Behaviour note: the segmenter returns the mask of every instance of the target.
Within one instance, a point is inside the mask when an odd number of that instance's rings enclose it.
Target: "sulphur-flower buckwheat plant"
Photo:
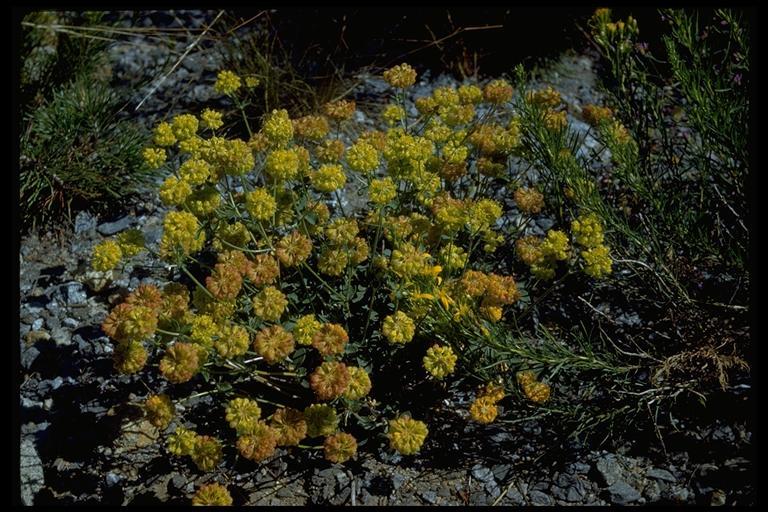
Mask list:
[[[151,144],[142,153],[147,165],[171,170],[158,189],[160,198],[167,207],[158,244],[134,229],[98,244],[92,253],[92,268],[106,274],[122,272],[135,256],[146,251],[169,268],[172,282],[162,286],[142,284],[111,310],[101,327],[114,343],[114,369],[127,375],[150,371],[178,389],[200,389],[229,428],[208,432],[216,422],[200,424],[200,433],[183,427],[190,418],[182,398],[169,391],[151,393],[142,401],[147,420],[164,432],[166,447],[173,456],[189,457],[200,471],[214,471],[228,450],[257,465],[283,450],[321,450],[328,462],[343,464],[365,446],[366,431],[385,430],[391,449],[410,456],[422,450],[432,418],[413,419],[398,405],[380,400],[396,385],[406,386],[419,375],[445,391],[456,378],[476,374],[478,347],[495,348],[536,293],[539,280],[550,280],[578,266],[590,277],[608,277],[612,265],[602,221],[595,215],[570,216],[570,231],[558,224],[544,234],[526,228],[533,216],[546,215],[555,204],[550,189],[511,174],[510,160],[525,154],[529,120],[518,107],[526,102],[539,109],[540,121],[554,131],[569,129],[559,93],[550,87],[517,96],[508,80],[439,88],[416,100],[413,112],[404,101],[418,78],[415,69],[403,63],[383,73],[390,94],[376,130],[358,127],[355,101],[341,98],[294,119],[287,109],[274,108],[261,119],[250,119],[242,108],[255,79],[222,69],[212,88],[242,112],[204,110],[198,115],[182,113],[155,126]],[[470,419],[487,425],[502,415],[497,403],[518,385],[522,393],[513,396],[531,406],[543,406],[551,399],[549,386],[533,378],[512,379],[506,362],[486,360],[482,364],[496,373],[469,408]],[[228,504],[228,490],[210,483],[195,494],[194,504]],[[618,144],[628,144],[619,128],[597,120]],[[582,114],[592,120],[608,116],[596,107]],[[519,226],[510,221],[510,214],[523,216]],[[516,257],[502,260],[512,246]],[[240,116],[248,123],[232,127]],[[391,375],[403,376],[397,385]]]

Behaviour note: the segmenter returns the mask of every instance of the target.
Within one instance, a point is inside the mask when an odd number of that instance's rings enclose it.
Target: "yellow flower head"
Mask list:
[[[189,185],[198,186],[204,184],[211,176],[211,166],[205,161],[200,159],[192,158],[181,164],[179,168],[179,175],[183,181],[187,182]]]
[[[254,350],[269,364],[274,364],[286,358],[293,351],[295,346],[293,336],[280,325],[275,325],[262,328],[256,336],[254,342]]]
[[[393,67],[383,73],[383,79],[393,87],[403,89],[407,88],[413,85],[415,82],[417,74],[415,70],[407,63],[403,63]]]
[[[168,438],[167,445],[169,452],[178,456],[183,456],[190,455],[194,449],[195,442],[198,436],[194,431],[179,426]]]
[[[483,92],[481,88],[476,85],[472,84],[467,84],[459,87],[457,91],[459,96],[459,99],[462,104],[469,105],[475,105],[481,103],[483,99]]]
[[[265,165],[265,171],[268,176],[277,182],[292,180],[296,179],[298,175],[300,162],[297,152],[292,149],[277,149],[267,154]]]
[[[340,100],[332,102],[326,103],[324,107],[325,114],[330,118],[338,122],[347,120],[352,118],[356,109],[356,105],[354,101],[350,100]]]
[[[539,191],[534,188],[518,188],[514,193],[514,198],[519,210],[523,213],[528,214],[539,214],[544,206],[544,197]]]
[[[188,212],[178,211],[172,211],[167,214],[163,222],[164,230],[160,245],[160,253],[162,257],[167,258],[174,254],[175,251],[179,251],[185,256],[196,252],[202,249],[205,241],[205,235],[201,228],[198,219],[192,214]]]
[[[263,124],[262,132],[271,143],[279,148],[290,142],[294,134],[294,128],[288,113],[284,108],[279,110],[273,110],[271,114],[266,118]]]
[[[231,428],[235,429],[239,435],[249,428],[254,423],[260,419],[261,413],[261,408],[255,400],[244,398],[236,398],[231,400],[227,404],[225,417]]]
[[[512,86],[505,80],[501,79],[490,81],[484,88],[483,92],[485,100],[490,103],[500,105],[506,103],[512,98],[513,90]]]
[[[288,302],[284,294],[279,290],[273,286],[267,286],[253,298],[252,304],[254,313],[260,318],[266,321],[275,322],[279,320],[285,310]]]
[[[199,124],[198,120],[194,115],[188,114],[182,114],[173,118],[172,125],[173,133],[178,141],[182,141],[194,137],[197,132]]]
[[[328,135],[330,129],[328,121],[324,116],[314,115],[309,115],[293,120],[294,133],[297,137],[315,141],[320,141]]]
[[[413,321],[408,315],[401,311],[397,311],[394,315],[390,315],[385,318],[382,327],[382,332],[389,342],[395,344],[405,344],[412,340],[415,333],[415,325]]]
[[[390,441],[390,447],[405,455],[411,455],[418,452],[423,444],[428,434],[428,430],[426,424],[420,421],[411,418],[407,416],[402,416],[394,420],[390,420],[389,425],[389,430],[387,434]]]
[[[611,273],[612,271],[612,261],[610,256],[608,247],[601,244],[583,251],[580,253],[585,263],[584,272],[593,277],[597,278],[601,278]]]
[[[389,126],[393,126],[401,122],[406,117],[406,113],[403,107],[399,105],[395,104],[388,104],[384,109],[382,113],[382,118]]]
[[[321,326],[315,333],[312,338],[311,344],[316,349],[324,356],[339,354],[343,352],[345,347],[349,340],[349,336],[343,327],[339,324],[327,323]]]
[[[369,186],[369,197],[371,202],[376,205],[381,206],[385,205],[394,199],[397,195],[397,189],[395,184],[389,176],[384,178],[372,180]]]
[[[277,434],[277,446],[294,446],[299,444],[299,442],[305,438],[307,434],[307,422],[302,412],[288,407],[277,409],[271,419],[270,425]]]
[[[192,195],[192,189],[189,183],[185,179],[180,179],[173,175],[170,175],[163,183],[160,188],[159,193],[160,198],[164,204],[173,206],[182,204]]]
[[[119,244],[113,240],[106,240],[94,247],[92,259],[92,267],[98,271],[107,271],[115,268],[122,258],[123,254]]]
[[[218,466],[222,459],[222,446],[219,440],[210,436],[196,436],[195,443],[191,455],[192,459],[200,471],[212,471]]]
[[[195,344],[183,342],[178,342],[167,349],[159,365],[160,371],[165,378],[171,382],[176,384],[186,382],[192,379],[198,371],[200,367],[199,356],[199,351]]]
[[[346,182],[346,177],[342,168],[340,165],[336,165],[324,164],[317,171],[310,176],[310,180],[314,188],[320,192],[324,192],[329,193],[339,189],[343,188]]]
[[[535,91],[529,91],[527,95],[526,101],[546,107],[553,108],[559,105],[561,101],[561,97],[559,92],[550,86],[548,86],[543,89]]]
[[[343,395],[347,400],[358,400],[364,397],[370,392],[372,385],[370,378],[367,372],[362,367],[347,367],[350,378],[349,383]]]
[[[473,420],[479,423],[486,424],[493,422],[496,418],[498,414],[498,409],[493,400],[487,396],[481,396],[473,402],[470,408],[470,414]]]
[[[309,377],[310,386],[315,393],[319,400],[331,400],[342,395],[348,386],[350,379],[349,373],[345,364],[340,362],[326,361],[316,368],[314,372]]]
[[[586,248],[593,248],[602,244],[604,240],[603,228],[599,218],[594,214],[583,214],[571,222],[571,229],[575,242],[580,245]]]
[[[277,204],[271,193],[266,189],[261,186],[245,194],[246,205],[246,209],[250,215],[254,220],[261,221],[271,220],[275,213],[277,208]]]
[[[166,161],[167,155],[165,149],[161,148],[145,147],[142,153],[142,156],[145,162],[150,169],[157,169],[161,167]]]
[[[175,414],[175,409],[173,404],[168,396],[164,394],[152,395],[146,399],[144,406],[147,416],[151,424],[160,429],[163,430],[169,425]]]
[[[196,492],[192,499],[192,506],[231,506],[233,502],[232,498],[226,487],[217,483],[210,483],[208,484],[203,484]]]
[[[301,317],[297,320],[292,332],[297,343],[301,345],[311,345],[313,338],[323,325],[321,322],[316,319],[314,314],[309,314]]]
[[[170,123],[166,122],[161,122],[155,127],[153,140],[156,145],[162,147],[168,147],[174,145],[177,141]]]
[[[147,349],[138,341],[125,341],[118,344],[112,357],[115,369],[119,373],[127,375],[137,372],[142,369],[147,362]]]
[[[605,120],[610,120],[613,116],[613,111],[609,108],[591,104],[588,104],[582,108],[582,115],[585,121],[592,126],[598,126]]]
[[[347,433],[337,433],[327,437],[326,438],[323,445],[325,458],[330,461],[336,463],[344,463],[355,455],[357,451],[357,443],[355,438],[351,435]]]
[[[275,253],[283,266],[288,267],[298,266],[310,256],[312,249],[312,244],[311,239],[303,235],[297,230],[295,230],[281,239],[276,245],[276,249]]]
[[[223,126],[222,113],[211,109],[205,108],[200,115],[203,127],[211,130],[215,130]]]
[[[377,169],[379,165],[379,154],[376,148],[372,145],[366,142],[359,140],[347,150],[346,156],[346,160],[350,168],[355,171],[365,174],[371,173]]]
[[[244,355],[247,351],[250,342],[247,330],[242,326],[234,324],[228,324],[220,328],[218,335],[218,339],[215,339],[214,346],[218,354],[223,358],[232,358]]]
[[[237,443],[237,447],[241,455],[245,458],[258,462],[266,459],[274,454],[277,444],[278,435],[274,429],[262,421],[256,421],[250,425],[249,430],[238,438]]]
[[[457,356],[449,346],[432,345],[427,351],[423,359],[424,368],[433,376],[439,380],[454,372]]]
[[[242,84],[240,77],[234,73],[228,70],[223,70],[218,73],[216,81],[214,85],[214,90],[219,93],[230,96],[235,94]]]
[[[304,409],[304,414],[307,424],[307,436],[312,437],[327,436],[333,434],[337,429],[339,419],[335,410],[330,406],[326,404],[313,404]]]

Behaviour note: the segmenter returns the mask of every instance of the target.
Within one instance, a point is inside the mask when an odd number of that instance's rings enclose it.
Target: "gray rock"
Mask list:
[[[29,434],[33,434],[39,432],[45,431],[50,425],[49,421],[45,421],[41,423],[36,423],[30,422],[25,424],[21,426],[21,433],[24,435]]]
[[[660,483],[654,480],[650,480],[647,484],[643,491],[643,494],[650,503],[658,501],[661,497],[661,488]]]
[[[74,329],[78,327],[79,326],[79,322],[73,318],[69,317],[68,317],[64,319],[62,323],[67,327]]]
[[[670,500],[674,501],[678,503],[684,503],[688,501],[690,493],[687,488],[682,487],[678,488],[672,490],[667,494]]]
[[[88,212],[83,211],[78,213],[75,219],[74,228],[75,234],[81,234],[91,232],[94,230],[97,224],[97,218],[93,215]]]
[[[134,218],[130,216],[126,216],[113,222],[103,223],[97,227],[97,231],[101,234],[105,236],[110,236],[115,234],[128,228],[131,224]]]
[[[84,289],[82,284],[78,282],[73,282],[66,285],[65,294],[66,300],[68,304],[80,304],[84,303],[87,299],[87,295]]]
[[[578,502],[582,500],[584,496],[583,492],[575,487],[569,488],[565,499],[570,502]]]
[[[105,478],[106,483],[108,487],[112,487],[118,483],[123,479],[120,475],[113,472],[108,472]]]
[[[497,481],[503,481],[510,472],[511,466],[507,464],[503,464],[501,465],[495,465],[491,468],[494,476]]]
[[[393,486],[395,490],[399,489],[406,481],[407,479],[403,475],[399,474],[395,473],[397,474],[392,475],[391,479]]]
[[[494,480],[494,475],[493,471],[489,468],[485,466],[481,465],[474,465],[471,471],[472,477],[482,482],[488,482]]]
[[[21,500],[24,505],[29,506],[34,505],[34,497],[44,485],[44,475],[42,463],[37,451],[33,439],[25,435],[20,445],[20,462]]]
[[[606,486],[614,485],[613,484],[622,479],[623,469],[619,463],[615,455],[609,454],[597,461],[596,468]]]
[[[429,490],[425,490],[427,491],[421,491],[419,494],[425,501],[431,504],[435,504],[437,501],[437,494],[435,491]]]
[[[553,505],[552,497],[545,493],[538,490],[534,490],[529,493],[530,500],[533,505],[544,506],[549,506]]]
[[[517,488],[513,487],[508,490],[506,494],[506,498],[509,499],[512,505],[521,505],[525,504],[525,499]]]
[[[59,327],[52,330],[51,335],[57,346],[66,346],[71,344],[72,342],[71,334],[68,330],[61,327]]]
[[[34,362],[40,354],[40,351],[36,347],[32,346],[33,347],[29,347],[21,353],[20,360],[22,367],[29,369]]]
[[[44,322],[45,321],[41,318],[36,318],[31,325],[31,330],[38,330],[42,329]]]
[[[611,503],[621,505],[627,505],[640,499],[641,497],[640,493],[633,487],[623,481],[618,481],[609,486],[607,490]]]
[[[662,469],[653,467],[648,469],[646,473],[646,477],[658,480],[661,480],[672,483],[676,482],[676,478],[669,471]]]

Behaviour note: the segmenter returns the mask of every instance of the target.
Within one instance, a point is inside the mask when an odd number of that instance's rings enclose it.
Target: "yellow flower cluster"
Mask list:
[[[276,110],[271,111],[264,121],[262,128],[263,133],[271,144],[278,147],[282,147],[292,140],[294,133],[294,126],[286,109]]]
[[[383,79],[393,87],[403,89],[410,87],[414,84],[417,76],[416,72],[407,62],[393,67],[383,73]]]
[[[253,220],[261,221],[271,220],[275,213],[277,208],[277,204],[271,193],[265,188],[259,187],[249,192],[245,195],[246,205],[246,209]]]
[[[486,101],[492,104],[501,105],[507,102],[512,98],[513,92],[512,86],[506,81],[502,79],[498,79],[490,82],[486,85],[483,91],[483,94]]]
[[[474,401],[470,407],[470,415],[473,420],[479,423],[486,424],[492,423],[496,418],[498,414],[498,408],[496,404],[505,397],[503,387],[496,384],[489,383],[485,387]]]
[[[203,484],[196,492],[191,501],[193,506],[231,506],[233,503],[233,499],[225,486],[217,483],[211,483],[207,484]]]
[[[242,82],[240,77],[234,73],[228,70],[223,70],[218,73],[214,88],[218,93],[230,96],[235,94],[242,85]]]
[[[174,135],[178,141],[182,141],[194,137],[197,132],[199,124],[198,119],[194,116],[190,114],[182,114],[173,118],[172,123],[172,128]]]
[[[145,401],[144,406],[148,419],[152,425],[162,430],[168,426],[173,418],[175,413],[175,408],[169,397],[165,394],[149,396]]]
[[[272,286],[267,286],[253,298],[252,304],[253,310],[257,317],[269,322],[277,322],[284,312],[288,302],[284,294],[279,290]]]
[[[296,322],[292,332],[297,343],[301,345],[311,345],[313,338],[323,325],[321,322],[316,319],[314,314],[308,314],[299,318]]]
[[[174,145],[177,141],[172,128],[171,124],[165,122],[161,122],[155,127],[153,140],[156,145],[162,147],[166,147]]]
[[[401,311],[397,311],[394,315],[390,315],[386,317],[382,325],[382,332],[389,342],[395,344],[405,344],[412,340],[415,333],[415,325],[412,319],[405,313]]]
[[[382,118],[389,126],[393,126],[402,122],[406,117],[406,113],[403,107],[399,105],[395,104],[390,104],[385,107],[382,113]]]
[[[222,113],[211,109],[206,108],[202,112],[200,117],[202,122],[203,127],[212,130],[217,130],[223,126],[223,120]]]
[[[372,387],[372,384],[369,376],[365,369],[358,367],[348,367],[348,370],[350,379],[346,389],[343,394],[344,398],[351,400],[358,400],[368,395]]]
[[[346,176],[341,166],[337,165],[326,164],[322,166],[310,176],[310,180],[314,188],[320,192],[329,193],[339,189],[343,188],[346,182]]]
[[[387,434],[390,441],[391,448],[404,455],[411,455],[417,453],[423,444],[428,434],[428,429],[425,423],[411,418],[407,416],[402,416],[389,422],[389,430]]]
[[[544,403],[549,399],[551,391],[550,387],[548,384],[538,381],[534,373],[530,371],[524,371],[517,374],[517,381],[525,396],[530,400],[536,403]]]
[[[534,188],[525,188],[521,187],[514,191],[514,198],[519,210],[523,213],[528,214],[535,214],[540,213],[544,206],[544,197],[539,191]]]
[[[609,253],[609,249],[604,243],[604,234],[602,225],[598,217],[594,214],[583,215],[572,221],[571,227],[573,236],[575,242],[584,248],[581,252],[581,256],[585,262],[584,271],[589,275],[596,278],[601,278],[611,273],[612,269],[612,261]]]
[[[282,407],[275,411],[270,422],[270,426],[276,434],[277,446],[295,446],[307,436],[307,422],[302,412],[292,408],[286,407]]]
[[[335,121],[339,122],[351,119],[355,112],[356,108],[355,102],[350,100],[337,100],[337,101],[326,103],[324,106],[324,111],[327,116]]]
[[[595,127],[600,125],[604,120],[608,120],[613,117],[613,113],[611,109],[607,107],[602,107],[597,105],[589,104],[582,108],[582,116],[586,122]]]
[[[148,147],[143,149],[142,156],[145,162],[150,169],[158,169],[166,162],[167,156],[165,149],[161,148],[156,148]]]
[[[165,258],[170,258],[179,251],[186,256],[198,251],[202,248],[205,241],[205,236],[196,217],[191,213],[180,211],[172,211],[167,214],[163,222],[164,230],[160,245],[160,255]]]
[[[335,410],[330,406],[326,404],[313,404],[304,409],[304,415],[307,425],[307,437],[315,437],[332,435],[337,429],[339,420]]]
[[[255,400],[244,398],[236,398],[229,401],[225,410],[225,417],[231,428],[235,429],[239,435],[252,430],[255,423],[260,419],[261,413],[261,408]]]
[[[315,393],[318,399],[322,401],[331,400],[342,395],[348,386],[350,379],[349,371],[344,363],[333,361],[326,361],[319,365],[309,377],[310,387]]]
[[[350,169],[365,174],[373,173],[379,166],[379,154],[376,148],[372,145],[366,142],[359,140],[347,150],[346,159]]]
[[[330,128],[327,118],[319,115],[309,115],[293,120],[294,135],[297,137],[314,141],[320,141],[328,135]]]
[[[253,342],[254,349],[268,364],[274,364],[285,359],[295,349],[295,343],[292,334],[279,325],[270,326],[262,328],[257,334]]]
[[[559,92],[550,86],[545,87],[547,88],[535,91],[531,91],[528,93],[526,98],[528,102],[546,107],[553,108],[557,107],[561,101],[561,97]]]
[[[92,267],[98,271],[107,271],[116,267],[122,259],[123,255],[120,245],[115,240],[106,240],[94,247],[92,258]]]
[[[369,198],[372,203],[379,206],[383,206],[393,200],[397,195],[397,189],[395,184],[391,178],[387,177],[380,179],[372,180],[369,186]]]
[[[311,344],[321,355],[326,356],[334,355],[343,353],[345,347],[349,340],[349,337],[345,329],[339,324],[327,323],[321,325],[312,336]]]
[[[439,380],[454,372],[457,356],[449,346],[432,345],[427,351],[423,359],[424,368],[433,376]]]
[[[325,458],[330,461],[336,463],[344,463],[355,455],[357,451],[357,441],[353,436],[347,433],[339,433],[326,437],[323,445]]]

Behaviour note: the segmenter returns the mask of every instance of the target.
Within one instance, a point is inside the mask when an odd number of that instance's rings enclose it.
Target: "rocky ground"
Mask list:
[[[416,457],[403,458],[374,443],[361,447],[358,459],[343,466],[330,464],[312,450],[281,451],[261,466],[236,459],[233,451],[225,452],[225,461],[216,472],[201,475],[187,459],[169,457],[159,442],[162,434],[142,418],[138,409],[131,404],[164,386],[151,371],[138,376],[120,376],[112,370],[112,345],[99,327],[111,307],[142,282],[163,283],[169,279],[169,269],[143,255],[112,275],[95,274],[88,268],[93,245],[128,228],[141,227],[151,245],[160,239],[163,208],[151,193],[114,219],[98,218],[85,211],[77,216],[74,228],[56,232],[31,232],[22,238],[20,252],[20,304],[19,345],[21,492],[23,504],[123,504],[186,503],[200,483],[215,481],[227,484],[238,505],[406,505],[588,505],[675,504],[733,505],[754,503],[754,489],[750,483],[752,434],[746,421],[726,422],[714,417],[695,426],[685,426],[662,445],[655,440],[630,440],[601,448],[547,437],[548,426],[535,420],[521,423],[467,424],[455,410],[466,409],[468,396],[455,390],[440,408],[447,421]],[[200,50],[168,77],[143,105],[145,123],[173,108],[184,109],[184,102],[208,101],[204,87],[179,103],[172,100],[191,83],[211,86],[217,61]],[[136,104],[152,89],[148,77],[160,73],[173,53],[167,49],[133,43],[113,46],[114,72],[128,83],[144,83],[131,100]],[[595,99],[593,63],[587,56],[566,55],[548,72],[548,81],[562,92],[572,114],[579,114],[580,106]],[[383,82],[365,74],[351,96],[360,101],[378,95]],[[455,81],[448,76],[422,78],[415,93]],[[211,18],[209,13],[182,13],[173,16],[178,22]],[[211,402],[208,395],[183,404],[191,408]],[[362,113],[359,121],[372,124],[374,112]],[[570,120],[580,127],[577,115]]]

